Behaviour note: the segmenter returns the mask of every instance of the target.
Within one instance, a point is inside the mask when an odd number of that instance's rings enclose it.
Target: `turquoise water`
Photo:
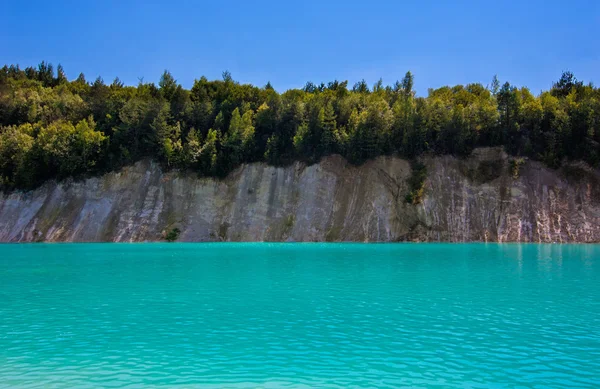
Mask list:
[[[600,388],[600,246],[581,245],[405,244],[392,245],[208,244],[37,244],[33,245],[0,245],[0,388],[402,388]]]

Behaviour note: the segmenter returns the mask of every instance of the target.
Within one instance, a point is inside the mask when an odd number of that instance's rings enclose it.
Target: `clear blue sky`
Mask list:
[[[210,79],[220,78],[223,70],[229,70],[235,80],[263,86],[269,80],[278,91],[302,86],[309,80],[316,83],[349,79],[350,85],[364,77],[371,86],[381,76],[386,84],[391,84],[409,70],[415,74],[415,87],[420,95],[425,95],[428,88],[472,82],[488,83],[494,74],[517,85],[526,85],[535,93],[547,88],[559,77],[562,70],[569,69],[581,80],[600,83],[600,1],[596,0],[400,1],[327,1],[321,0],[237,1],[80,1],[24,1],[0,0],[0,7],[4,14],[0,28],[0,64],[18,63],[23,67],[36,65],[43,60],[62,64],[71,80],[82,70],[89,81],[101,75],[108,84],[118,75],[126,84],[137,84],[139,76],[146,81],[158,81],[163,69],[169,69],[178,81],[188,88],[203,74]]]

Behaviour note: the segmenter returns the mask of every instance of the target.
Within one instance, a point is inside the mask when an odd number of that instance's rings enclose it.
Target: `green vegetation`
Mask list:
[[[527,89],[499,83],[495,77],[489,88],[477,83],[429,90],[428,97],[415,97],[411,72],[393,86],[384,86],[381,80],[371,88],[362,80],[349,89],[347,81],[316,85],[310,82],[303,88],[277,93],[269,83],[263,88],[235,82],[227,71],[221,80],[209,81],[204,77],[197,79],[190,90],[184,89],[166,70],[158,84],[140,82],[138,86],[126,86],[117,78],[107,86],[100,77],[90,84],[83,74],[69,82],[60,64],[56,70],[43,61],[37,68],[20,69],[17,65],[0,68],[0,188],[33,188],[49,178],[81,177],[113,170],[146,157],[160,161],[164,167],[191,170],[206,176],[224,176],[241,163],[259,161],[282,166],[299,159],[312,164],[327,154],[339,153],[356,165],[381,154],[395,154],[412,159],[424,153],[466,155],[476,146],[503,146],[511,155],[531,157],[557,168],[565,159],[584,160],[594,166],[600,162],[600,90],[591,85],[585,85],[567,72],[547,91],[535,96]],[[419,198],[418,193],[411,193],[411,202]]]
[[[521,157],[522,158],[514,158],[510,160],[510,171],[513,178],[514,179],[518,179],[520,175],[520,167],[524,164],[525,160]]]
[[[295,215],[291,214],[284,219],[283,234],[284,235],[286,235],[290,233],[295,223]]]
[[[221,223],[218,230],[218,236],[221,241],[226,241],[227,239],[227,235],[230,224],[226,222],[222,223]]]
[[[415,205],[420,203],[424,194],[424,184],[427,177],[427,170],[425,165],[417,161],[413,161],[411,164],[412,171],[411,175],[408,180],[409,191],[406,196],[405,199],[407,203]]]
[[[168,242],[173,242],[177,240],[181,232],[179,228],[174,228],[168,232],[165,238]]]

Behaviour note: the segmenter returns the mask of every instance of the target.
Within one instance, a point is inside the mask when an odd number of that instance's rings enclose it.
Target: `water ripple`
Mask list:
[[[224,245],[114,245],[0,245],[0,388],[362,388],[599,388],[600,382],[600,246],[493,245]]]

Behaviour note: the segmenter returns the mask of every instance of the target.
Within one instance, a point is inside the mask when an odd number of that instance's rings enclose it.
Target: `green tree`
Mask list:
[[[499,91],[497,95],[498,107],[500,115],[500,120],[501,136],[500,143],[507,145],[510,150],[513,150],[515,138],[519,130],[519,123],[520,99],[516,88],[506,82]]]
[[[159,87],[162,95],[167,101],[171,101],[177,89],[178,85],[176,81],[171,74],[171,73],[165,70],[160,79],[159,83]]]
[[[218,163],[221,175],[226,175],[232,170],[243,160],[244,154],[242,134],[243,130],[242,125],[242,118],[237,107],[232,114],[228,131],[223,136],[222,143],[222,149]]]
[[[498,78],[497,75],[494,75],[492,81],[490,88],[490,90],[493,96],[496,96],[498,93],[500,89],[500,83]]]
[[[271,165],[276,165],[280,164],[281,158],[281,154],[279,149],[280,145],[279,138],[277,134],[273,134],[268,138],[264,155],[264,159]]]
[[[553,96],[561,98],[568,96],[572,89],[578,87],[582,87],[583,83],[577,80],[573,73],[569,71],[566,71],[562,73],[560,80],[553,84],[551,92]]]
[[[217,150],[219,135],[217,131],[213,129],[209,129],[207,134],[206,139],[201,149],[199,158],[201,170],[202,173],[206,175],[215,175],[217,171]]]
[[[159,112],[150,125],[156,136],[157,153],[160,159],[161,159],[166,163],[168,167],[176,165],[180,162],[182,155],[182,146],[180,137],[181,133],[180,127],[180,123],[169,124],[170,119],[170,112],[168,104],[164,104]]]
[[[75,144],[73,145],[74,153],[80,155],[79,161],[81,173],[92,173],[100,161],[104,156],[105,148],[108,138],[101,132],[96,130],[96,123],[91,115],[89,118],[81,120],[75,126]]]
[[[49,87],[53,86],[54,82],[54,76],[53,65],[43,61],[38,65],[38,69],[37,76],[38,74],[38,79],[44,87]]]
[[[0,185],[6,188],[29,188],[53,177],[63,178],[109,171],[147,157],[161,161],[168,168],[188,168],[205,175],[224,175],[241,164],[260,160],[282,166],[296,160],[315,162],[324,155],[340,153],[355,164],[390,152],[412,159],[424,153],[465,155],[477,146],[503,146],[508,153],[538,159],[556,168],[566,159],[582,159],[594,166],[600,164],[600,89],[577,80],[571,72],[565,72],[549,91],[534,96],[527,88],[516,88],[507,82],[501,85],[496,76],[488,88],[478,83],[429,89],[427,96],[417,97],[414,90],[414,77],[410,71],[392,86],[386,86],[381,79],[370,89],[363,79],[349,91],[347,80],[316,84],[310,82],[302,89],[292,89],[280,94],[269,83],[262,88],[234,81],[230,73],[224,71],[222,79],[209,81],[205,76],[197,79],[190,90],[183,88],[166,70],[157,84],[140,82],[135,86],[127,86],[117,78],[108,86],[99,76],[91,85],[82,73],[75,81],[69,82],[62,67],[43,62],[36,67],[20,68],[17,64],[0,67]]]
[[[411,98],[414,97],[413,85],[414,83],[414,78],[411,72],[409,70],[405,75],[402,81],[402,91],[403,95],[407,98]]]
[[[307,154],[309,149],[311,151],[310,136],[310,131],[309,127],[307,123],[303,123],[303,124],[299,126],[293,139],[294,149],[295,147],[296,152],[299,156],[303,156]]]
[[[62,65],[59,64],[57,67],[57,74],[56,83],[57,85],[64,84],[68,82],[66,75],[62,66]]]
[[[368,159],[376,156],[390,134],[393,118],[392,112],[388,105],[383,99],[377,98],[372,98],[368,103],[366,109],[359,113],[356,109],[353,111],[349,122],[348,156],[352,162],[361,163]]]
[[[24,124],[20,126],[12,126],[1,129],[0,134],[0,188],[27,187],[34,183],[33,173],[29,164],[29,155],[34,144],[33,127],[29,124]]]
[[[95,124],[92,118],[88,120],[84,119],[75,126],[68,122],[61,121],[55,122],[40,129],[36,138],[32,151],[39,162],[43,162],[44,170],[40,169],[39,175],[62,178],[90,173],[102,155],[106,138],[103,134],[95,130]]]
[[[365,80],[363,78],[362,80],[356,83],[355,84],[353,88],[353,92],[362,93],[369,93],[369,89],[367,84]]]
[[[186,137],[186,140],[183,147],[183,157],[182,161],[183,165],[194,170],[200,170],[200,166],[199,162],[202,151],[202,137],[195,128],[191,128]]]
[[[255,130],[256,148],[255,159],[261,159],[267,148],[268,139],[272,137],[277,130],[279,122],[282,105],[279,95],[270,94],[267,98],[268,100],[260,105],[256,113],[255,122]]]
[[[328,101],[324,109],[320,112],[319,116],[323,118],[321,122],[322,124],[321,139],[319,145],[319,155],[328,155],[337,151],[336,140],[338,130],[337,127],[336,115],[331,101]]]

